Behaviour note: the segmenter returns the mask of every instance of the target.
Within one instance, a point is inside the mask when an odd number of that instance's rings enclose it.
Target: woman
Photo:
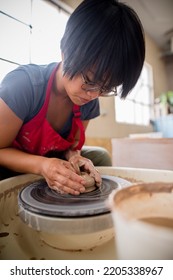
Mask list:
[[[0,166],[21,173],[32,173],[42,175],[48,183],[49,187],[63,193],[77,195],[85,191],[85,182],[80,175],[81,168],[94,177],[97,185],[101,185],[101,177],[91,160],[87,159],[87,151],[81,152],[85,139],[85,133],[89,120],[99,115],[99,97],[116,95],[116,87],[121,86],[120,98],[125,98],[135,85],[141,72],[145,54],[145,46],[142,25],[136,13],[129,6],[114,0],[84,0],[71,15],[67,23],[64,35],[61,41],[62,61],[43,66],[33,64],[21,66],[7,75],[2,82],[0,89]]]

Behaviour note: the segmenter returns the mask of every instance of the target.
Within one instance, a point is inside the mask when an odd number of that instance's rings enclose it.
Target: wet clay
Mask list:
[[[139,220],[156,226],[166,227],[167,228],[173,229],[173,220],[172,218],[158,217],[146,217],[148,218],[143,218]]]
[[[81,176],[82,176],[86,183],[85,184],[85,188],[86,188],[85,192],[90,192],[96,189],[95,181],[93,177],[91,177],[88,173],[84,172],[81,172]]]

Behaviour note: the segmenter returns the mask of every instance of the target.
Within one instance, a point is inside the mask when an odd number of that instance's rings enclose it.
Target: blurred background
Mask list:
[[[173,122],[172,117],[173,109],[173,0],[127,0],[123,2],[131,6],[136,11],[140,18],[144,27],[146,43],[146,57],[144,66],[140,77],[135,87],[129,96],[124,102],[117,97],[100,98],[101,108],[101,116],[93,120],[89,125],[87,132],[87,139],[86,144],[99,145],[107,148],[112,155],[112,139],[131,137],[156,137],[173,138]],[[0,0],[0,35],[1,39],[0,50],[0,80],[2,80],[6,73],[12,70],[21,64],[33,63],[44,64],[61,60],[61,54],[59,48],[60,40],[64,31],[65,25],[71,12],[80,4],[81,0]]]

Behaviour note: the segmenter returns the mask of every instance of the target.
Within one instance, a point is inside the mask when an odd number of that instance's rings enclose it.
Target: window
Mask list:
[[[1,2],[0,21],[0,36],[1,40],[0,49],[0,81],[10,71],[16,68],[18,65],[32,63],[41,64],[45,64],[61,60],[60,45],[60,40],[63,34],[66,23],[70,13],[62,8],[58,5],[54,4],[47,0],[15,0],[15,6],[12,0],[7,0]]]
[[[154,95],[153,94],[153,82],[152,67],[147,63],[145,63],[142,71],[137,83],[129,95],[125,100],[121,100],[120,98],[116,97],[115,100],[115,118],[117,122],[140,125],[149,125],[150,120],[152,116],[152,107]]]

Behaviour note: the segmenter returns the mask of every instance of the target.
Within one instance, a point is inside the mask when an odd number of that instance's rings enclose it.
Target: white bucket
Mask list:
[[[109,197],[109,204],[111,209],[115,232],[115,240],[118,259],[145,259],[149,260],[154,259],[156,260],[161,259],[173,259],[173,183],[141,183],[117,191],[113,191]]]

